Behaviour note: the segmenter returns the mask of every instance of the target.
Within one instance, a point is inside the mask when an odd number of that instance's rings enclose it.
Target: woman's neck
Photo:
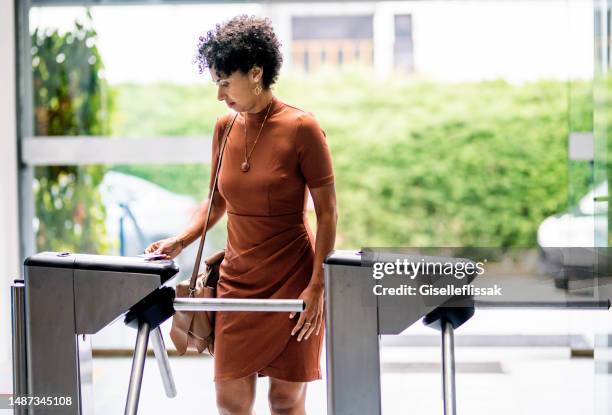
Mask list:
[[[256,105],[250,110],[246,113],[258,113],[264,110],[271,102],[274,97],[271,90],[264,90],[256,99]]]

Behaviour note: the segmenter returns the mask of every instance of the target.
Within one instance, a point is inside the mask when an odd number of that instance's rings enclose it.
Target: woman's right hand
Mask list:
[[[177,237],[171,237],[165,239],[159,240],[151,244],[145,249],[144,253],[150,253],[161,254],[165,255],[167,259],[173,259],[180,254],[183,249],[183,245],[181,239]]]

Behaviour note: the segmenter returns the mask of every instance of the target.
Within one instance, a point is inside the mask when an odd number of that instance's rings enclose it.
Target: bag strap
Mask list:
[[[192,297],[195,291],[195,286],[197,277],[199,270],[202,254],[207,232],[208,225],[212,208],[215,191],[217,187],[218,177],[226,144],[229,133],[230,132],[238,113],[236,113],[230,123],[226,126],[223,137],[219,153],[219,158],[217,164],[212,188],[210,193],[207,212],[202,233],[195,263],[190,281],[189,290],[189,297]]]

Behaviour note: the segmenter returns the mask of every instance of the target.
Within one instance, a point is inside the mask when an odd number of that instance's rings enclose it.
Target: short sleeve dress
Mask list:
[[[218,193],[225,201],[228,215],[226,254],[221,266],[217,294],[219,298],[296,299],[307,286],[313,270],[314,238],[306,217],[307,189],[332,184],[334,180],[331,156],[324,133],[312,114],[284,103],[275,98],[272,102],[266,122],[249,160],[250,168],[247,173],[241,170],[245,152],[245,118],[239,114],[229,135],[218,180]],[[255,373],[288,381],[305,382],[321,378],[320,363],[323,335],[323,329],[318,335],[312,334],[308,340],[297,341],[297,335],[290,336],[298,318],[288,319],[289,312],[217,312],[215,328],[215,381],[237,379]],[[247,114],[248,150],[252,147],[266,114],[267,108],[259,113]],[[228,114],[217,120],[213,140],[213,170],[218,159],[220,143],[224,128],[232,120],[233,114]]]

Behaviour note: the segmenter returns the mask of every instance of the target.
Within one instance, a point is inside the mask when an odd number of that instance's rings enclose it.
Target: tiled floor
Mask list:
[[[596,381],[593,359],[571,359],[567,348],[457,348],[456,356],[458,363],[457,383],[458,413],[473,415],[541,415],[545,414],[575,415],[606,414],[601,409],[595,412],[596,390]],[[430,415],[442,413],[440,377],[435,364],[439,361],[439,349],[430,347],[417,348],[397,347],[384,347],[381,354],[381,362],[386,369],[382,378],[383,415]],[[177,398],[171,399],[165,396],[154,357],[147,359],[138,414],[216,414],[212,376],[212,360],[205,357],[170,357],[178,394]],[[123,414],[131,364],[131,358],[96,358],[93,363],[95,415]],[[310,383],[307,402],[308,415],[322,415],[326,413],[324,380]],[[257,415],[267,414],[267,379],[259,379],[256,406]],[[6,386],[8,370],[3,370],[3,390]],[[7,415],[10,411],[0,411]]]
[[[457,361],[471,362],[473,366],[464,366],[469,373],[457,372],[458,413],[472,415],[513,415],[526,414],[585,415],[594,413],[594,367],[592,359],[570,359],[568,349],[542,349],[466,348],[457,350]],[[438,362],[440,352],[435,348],[415,348],[393,347],[383,349],[381,361],[390,369],[382,377],[383,411],[384,415],[429,415],[442,413],[440,373],[422,369],[422,362]],[[215,414],[214,387],[212,380],[212,362],[209,358],[173,357],[171,361],[178,393],[175,399],[165,397],[154,358],[147,359],[139,409],[140,414],[180,413],[185,414]],[[131,362],[126,358],[97,358],[94,363],[95,401],[96,414],[118,414],[123,412]],[[309,384],[307,410],[309,415],[325,415],[325,382],[320,381]],[[256,403],[256,414],[268,414],[266,397],[268,381],[260,378]],[[501,367],[501,372],[497,369],[492,374],[468,369],[478,367],[479,362],[499,362],[496,366],[486,365],[482,367]],[[404,372],[393,370],[394,365],[400,365]]]
[[[521,347],[521,342],[514,342],[516,347],[505,347],[502,336],[498,342],[481,348],[479,344],[456,348],[458,413],[462,415],[608,415],[612,400],[611,377],[606,374],[596,375],[594,358],[570,358],[569,347]],[[385,346],[381,350],[382,384],[383,415],[442,415],[441,384],[439,369],[440,349],[429,342],[420,342],[423,347]],[[179,413],[183,415],[196,414],[216,414],[212,376],[212,359],[203,357],[170,357],[178,394],[173,400],[165,396],[155,359],[147,359],[138,414],[145,415]],[[564,315],[558,313],[515,311],[483,312],[462,327],[456,337],[472,335],[508,335],[515,332],[524,335],[560,335],[564,333],[592,333],[597,325],[592,315],[574,312]],[[93,361],[95,415],[123,414],[132,358],[100,358]],[[307,415],[326,415],[326,392],[324,380],[309,384],[307,403]],[[269,414],[267,403],[267,379],[259,379],[256,406],[257,415]],[[11,370],[0,364],[0,393],[9,393],[11,388]],[[412,336],[432,336],[437,332],[416,323],[405,333]],[[600,347],[595,354],[599,362],[612,361],[612,356],[604,356],[606,349]],[[128,334],[125,344],[133,345],[136,333],[132,330]],[[0,415],[8,414],[12,412],[0,410]]]

